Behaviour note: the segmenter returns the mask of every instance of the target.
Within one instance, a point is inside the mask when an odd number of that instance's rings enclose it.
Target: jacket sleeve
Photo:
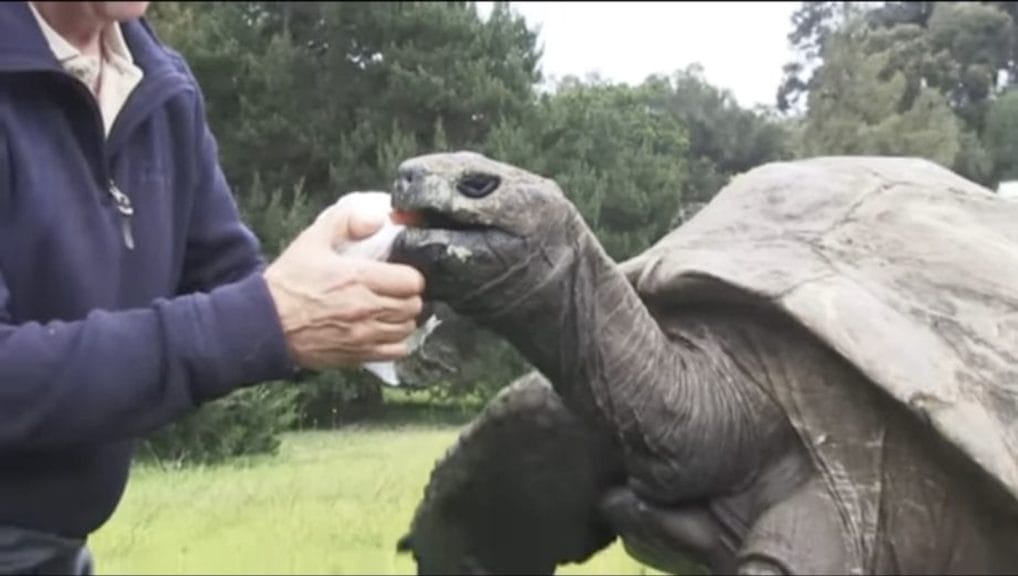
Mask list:
[[[144,435],[168,423],[199,404],[225,395],[238,387],[293,376],[294,370],[274,305],[260,271],[262,264],[257,239],[242,223],[219,166],[214,140],[206,126],[199,96],[196,110],[194,156],[193,200],[183,273],[176,297],[155,301],[148,307],[122,311],[95,310],[78,321],[13,324],[7,311],[10,294],[0,272],[0,405],[0,451],[56,448],[124,439]]]
[[[196,92],[194,133],[197,139],[192,148],[195,165],[192,194],[195,202],[191,211],[183,271],[178,291],[182,294],[198,291],[206,291],[224,283],[232,282],[262,270],[265,264],[257,237],[241,222],[238,208],[219,162],[217,143],[207,124],[201,93],[192,77]]]
[[[79,321],[67,322],[0,324],[0,446],[0,451],[58,448],[124,439],[142,435],[168,423],[199,403],[225,395],[239,386],[290,375],[292,368],[268,291],[259,274],[201,293],[155,301],[150,307],[117,312],[95,310]],[[9,292],[0,276],[0,308],[6,309]]]

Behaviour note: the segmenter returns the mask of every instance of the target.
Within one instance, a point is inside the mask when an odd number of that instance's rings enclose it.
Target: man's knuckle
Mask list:
[[[357,323],[350,327],[349,334],[350,340],[354,343],[359,344],[371,340],[373,335],[373,331],[370,326],[365,323]]]
[[[361,329],[364,321],[374,316],[376,312],[376,307],[372,305],[369,299],[365,298],[359,298],[349,304],[348,312],[348,316],[351,321],[358,323],[354,328]]]
[[[414,296],[409,299],[408,307],[414,316],[420,314],[423,310],[423,299],[418,296]]]
[[[405,357],[408,353],[406,345],[400,342],[378,347],[375,352],[380,357],[387,360],[396,360]]]
[[[349,266],[349,275],[351,279],[358,283],[363,283],[369,276],[366,267],[363,262],[356,260],[352,260]]]

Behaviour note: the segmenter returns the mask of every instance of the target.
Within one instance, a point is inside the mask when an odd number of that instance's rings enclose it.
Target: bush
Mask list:
[[[416,351],[396,365],[401,382],[407,387],[423,389],[434,403],[456,401],[483,406],[501,389],[533,367],[504,339],[492,332],[481,327],[470,319],[456,313],[446,304],[432,303],[433,312],[440,323]]]
[[[319,374],[299,385],[296,400],[297,426],[311,428],[332,428],[378,414],[383,402],[381,384],[373,375],[363,372],[348,370],[330,370]]]
[[[179,467],[190,464],[216,464],[237,456],[275,453],[280,443],[279,435],[292,427],[296,420],[298,391],[294,384],[287,382],[271,382],[243,389],[205,405],[149,436],[143,443],[140,452],[141,459],[154,459],[163,464]]]

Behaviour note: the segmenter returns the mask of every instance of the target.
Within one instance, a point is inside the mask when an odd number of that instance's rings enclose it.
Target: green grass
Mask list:
[[[90,543],[98,574],[414,574],[412,559],[395,552],[395,542],[404,533],[436,459],[452,444],[459,428],[450,424],[389,424],[358,426],[327,432],[300,432],[287,435],[278,454],[215,467],[165,470],[150,464],[136,466],[122,504],[111,520],[94,535]],[[617,543],[584,564],[560,568],[560,574],[632,574],[653,573],[628,557]]]

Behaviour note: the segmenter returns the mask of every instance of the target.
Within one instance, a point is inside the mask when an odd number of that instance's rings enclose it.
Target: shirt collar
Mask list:
[[[62,63],[84,55],[50,26],[37,10],[32,1],[27,3],[55,57]],[[124,39],[120,25],[114,22],[107,26],[102,35],[103,48],[107,59],[111,59],[115,56],[123,59],[129,64],[135,63]]]
[[[121,27],[119,23],[113,23],[108,26],[103,35],[103,42],[106,50],[112,55],[123,59],[129,64],[135,64],[132,55],[124,39]]]

